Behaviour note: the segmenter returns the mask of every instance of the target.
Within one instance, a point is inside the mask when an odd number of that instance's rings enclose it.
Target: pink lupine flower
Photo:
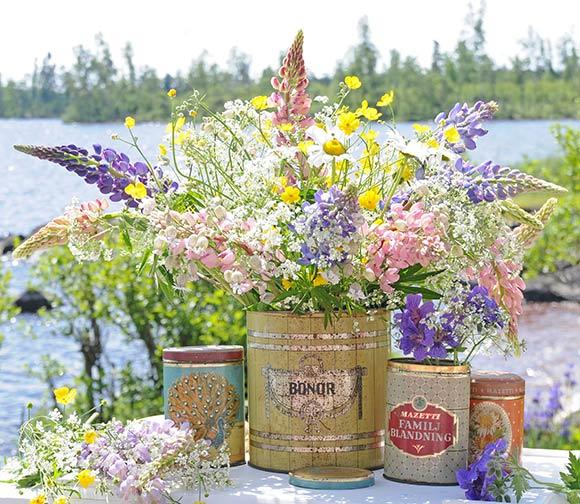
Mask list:
[[[523,311],[523,291],[525,288],[525,283],[520,275],[521,270],[521,266],[511,261],[497,261],[492,264],[487,265],[479,272],[478,279],[481,286],[486,287],[492,298],[508,312],[510,316],[510,320],[508,336],[512,343],[517,343],[518,339],[517,333],[518,327],[518,320]]]
[[[399,270],[418,264],[425,267],[441,257],[447,249],[442,237],[443,232],[441,224],[434,213],[426,212],[421,203],[416,203],[407,211],[400,203],[392,206],[387,222],[378,226],[371,228],[368,235],[371,241],[368,251],[369,260],[367,266],[378,280],[382,290],[388,293],[393,291],[392,284],[399,279]]]
[[[276,91],[270,96],[269,101],[277,107],[272,120],[273,124],[277,125],[289,123],[298,125],[303,128],[310,126],[315,122],[308,116],[312,100],[306,92],[308,82],[303,55],[303,43],[304,39],[303,32],[299,31],[293,43],[284,59],[283,64],[279,71],[279,77],[272,77],[271,84]],[[279,141],[285,141],[282,136]]]

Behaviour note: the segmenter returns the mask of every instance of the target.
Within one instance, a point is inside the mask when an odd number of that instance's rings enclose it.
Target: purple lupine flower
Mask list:
[[[524,415],[524,426],[525,430],[549,431],[554,432],[559,429],[566,431],[566,418],[561,426],[558,425],[558,419],[564,408],[562,400],[564,396],[563,384],[557,382],[548,390],[547,398],[543,395],[541,390],[536,391],[532,400],[533,407],[527,408]]]
[[[399,348],[407,355],[412,353],[415,360],[421,362],[427,357],[434,342],[435,330],[427,326],[427,319],[435,311],[432,301],[422,302],[422,294],[411,294],[406,297],[406,304],[404,310],[400,313],[396,314],[394,318],[398,324],[401,331],[401,337],[399,341]]]
[[[503,167],[490,161],[487,161],[476,166],[458,157],[453,168],[465,176],[462,184],[468,196],[473,203],[490,202],[497,200],[503,200],[516,195],[525,190],[526,174],[518,170],[507,167]]]
[[[124,191],[130,183],[141,182],[146,186],[148,195],[151,196],[160,190],[165,192],[176,188],[175,183],[166,178],[159,167],[152,167],[161,183],[162,187],[158,188],[153,182],[153,178],[147,165],[141,162],[131,163],[127,155],[110,148],[103,149],[101,145],[94,144],[92,154],[86,149],[72,144],[54,147],[23,145],[16,145],[14,149],[40,159],[47,160],[60,165],[82,177],[89,184],[95,184],[103,194],[108,194],[111,201],[123,201],[130,207],[138,207],[138,201]]]
[[[344,192],[333,186],[326,192],[320,190],[315,193],[313,203],[304,203],[302,207],[303,215],[293,224],[289,226],[292,231],[302,236],[304,241],[301,245],[301,256],[297,262],[303,265],[316,265],[323,269],[345,264],[348,259],[350,250],[353,245],[353,236],[357,231],[364,220],[356,197],[348,192]]]
[[[575,373],[575,367],[574,363],[569,363],[566,370],[564,374],[564,380],[565,386],[569,388],[573,388],[577,385],[577,381]]]
[[[460,487],[465,490],[465,497],[470,500],[491,501],[496,501],[495,497],[490,491],[492,487],[496,485],[498,477],[505,478],[508,474],[506,461],[507,457],[507,443],[505,439],[501,438],[486,446],[480,456],[466,469],[461,469],[456,472],[457,481]]]
[[[467,103],[456,103],[454,107],[447,113],[442,112],[435,117],[435,124],[442,127],[438,131],[437,137],[440,141],[444,141],[444,130],[452,126],[456,128],[460,137],[460,142],[452,143],[447,142],[448,147],[456,153],[463,153],[466,149],[471,150],[476,149],[476,144],[475,140],[479,137],[486,135],[489,132],[481,126],[483,122],[491,119],[499,106],[493,101],[486,102],[478,101],[470,108]]]

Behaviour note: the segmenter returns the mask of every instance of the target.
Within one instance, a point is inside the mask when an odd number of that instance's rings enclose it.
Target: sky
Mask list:
[[[187,69],[194,58],[207,48],[211,60],[225,65],[230,49],[234,46],[251,55],[254,76],[266,66],[275,66],[281,51],[290,44],[296,31],[301,27],[305,32],[305,56],[309,69],[318,76],[332,73],[336,64],[357,40],[357,25],[361,16],[368,16],[373,42],[384,56],[394,47],[403,54],[416,56],[421,64],[429,65],[433,40],[438,40],[443,50],[451,50],[462,32],[468,4],[468,0],[292,0],[284,2],[261,0],[176,0],[160,2],[149,0],[99,0],[95,2],[73,0],[21,0],[1,3],[0,12],[0,72],[3,78],[20,78],[31,72],[35,58],[41,60],[49,50],[58,65],[71,65],[73,58],[73,47],[80,44],[94,48],[94,35],[100,31],[111,47],[113,56],[120,65],[122,48],[128,40],[133,44],[136,66],[150,65],[161,74]],[[487,0],[486,30],[488,53],[501,65],[520,51],[519,41],[525,38],[531,25],[543,37],[555,41],[569,31],[580,41],[580,0]]]

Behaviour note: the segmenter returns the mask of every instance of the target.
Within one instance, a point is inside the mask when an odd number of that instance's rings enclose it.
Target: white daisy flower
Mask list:
[[[326,131],[317,126],[311,126],[306,130],[306,134],[315,142],[308,150],[308,160],[315,168],[336,161],[348,160],[352,162],[352,157],[347,152],[347,137],[341,130],[336,127],[330,129]]]

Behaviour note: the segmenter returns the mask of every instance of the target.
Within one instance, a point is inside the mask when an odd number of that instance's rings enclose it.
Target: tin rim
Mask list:
[[[175,347],[167,348],[163,350],[163,360],[173,362],[200,363],[215,363],[235,361],[239,361],[243,360],[244,354],[244,350],[242,346],[238,345],[214,345],[210,346],[197,346]]]
[[[438,365],[423,364],[417,362],[411,358],[394,358],[388,360],[388,370],[393,371],[402,372],[409,371],[423,373],[454,374],[467,374],[470,372],[470,368],[469,364],[456,365],[451,360],[440,360]]]
[[[374,473],[367,469],[352,467],[320,466],[302,468],[288,471],[289,476],[299,480],[324,483],[350,483],[374,480]]]
[[[323,319],[326,313],[318,311],[310,313],[298,314],[288,310],[282,311],[247,311],[246,315],[248,319],[252,317],[265,315],[274,318],[291,318],[306,319],[308,318]],[[356,312],[351,314],[344,312],[337,312],[332,314],[333,316],[337,316],[338,319],[355,319],[371,317],[378,317],[387,316],[390,310],[383,308],[378,308],[378,309],[365,312]]]

